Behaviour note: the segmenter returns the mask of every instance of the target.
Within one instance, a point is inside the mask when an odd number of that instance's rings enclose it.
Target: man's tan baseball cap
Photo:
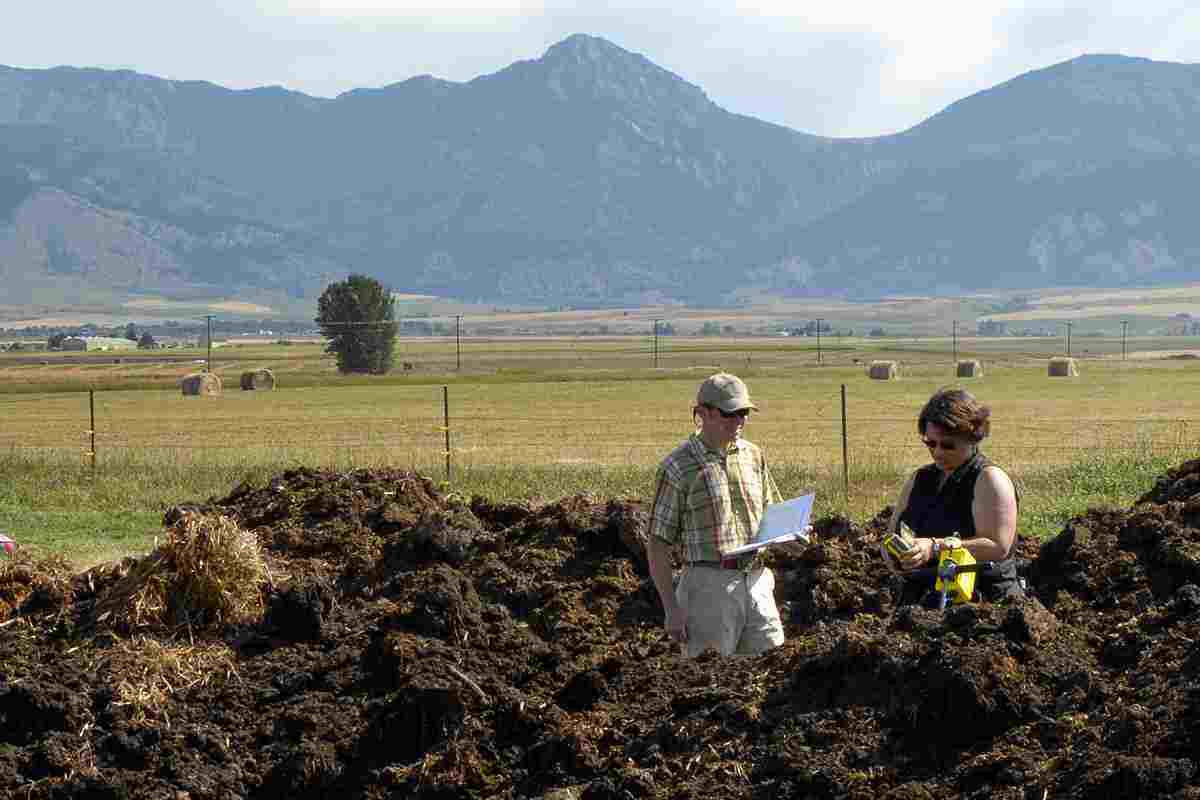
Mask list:
[[[707,378],[700,386],[697,396],[697,404],[715,407],[726,412],[732,412],[743,409],[759,410],[751,400],[747,386],[740,378],[728,373],[717,373]]]

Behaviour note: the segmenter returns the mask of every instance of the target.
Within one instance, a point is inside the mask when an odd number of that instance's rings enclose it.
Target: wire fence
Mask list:
[[[463,387],[426,387],[418,403],[411,394],[395,406],[346,404],[315,408],[257,402],[253,406],[189,400],[189,411],[208,409],[215,417],[179,413],[164,397],[161,413],[144,405],[105,402],[104,392],[54,398],[9,396],[0,409],[7,419],[36,419],[34,425],[0,427],[0,452],[79,463],[94,470],[127,462],[276,464],[281,462],[419,465],[453,476],[456,468],[522,465],[568,468],[575,466],[653,466],[692,429],[686,414],[642,413],[634,405],[622,410],[609,401],[564,411],[553,399],[520,411],[505,403],[489,409],[488,396]],[[882,465],[907,466],[928,461],[928,451],[918,438],[910,405],[896,400],[895,414],[886,400],[859,401],[848,410],[834,398],[824,398],[807,414],[766,414],[751,421],[745,436],[764,445],[773,464],[847,475]],[[1074,416],[1068,421],[1030,418],[1001,421],[985,449],[994,459],[1009,465],[1066,463],[1104,457],[1180,456],[1200,452],[1200,419],[1175,415],[1133,416]]]

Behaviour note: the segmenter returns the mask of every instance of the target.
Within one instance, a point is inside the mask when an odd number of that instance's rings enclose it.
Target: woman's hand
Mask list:
[[[910,571],[921,567],[933,557],[934,543],[933,538],[915,538],[913,547],[907,552],[900,555],[900,568],[905,571]]]

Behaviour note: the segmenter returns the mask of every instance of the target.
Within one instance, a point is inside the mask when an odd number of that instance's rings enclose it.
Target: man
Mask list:
[[[774,596],[774,575],[760,564],[757,551],[737,557],[725,556],[730,549],[753,541],[766,505],[780,499],[760,448],[740,438],[750,412],[757,411],[744,382],[732,374],[720,373],[708,377],[700,386],[692,411],[699,428],[663,460],[658,469],[655,495],[650,514],[647,547],[650,573],[664,606],[666,632],[690,658],[711,647],[724,654],[757,654],[783,643],[784,634]],[[677,586],[673,586],[671,554],[678,547],[685,567]]]

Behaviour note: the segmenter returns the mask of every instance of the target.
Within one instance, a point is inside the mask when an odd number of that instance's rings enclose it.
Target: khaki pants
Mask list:
[[[687,611],[686,632],[687,638],[681,649],[686,656],[694,657],[707,649],[717,649],[722,655],[741,654],[758,654],[783,643],[784,635],[781,621],[774,597],[774,576],[769,568],[759,568],[746,572],[702,565],[689,565],[680,578],[675,590],[677,602]]]

